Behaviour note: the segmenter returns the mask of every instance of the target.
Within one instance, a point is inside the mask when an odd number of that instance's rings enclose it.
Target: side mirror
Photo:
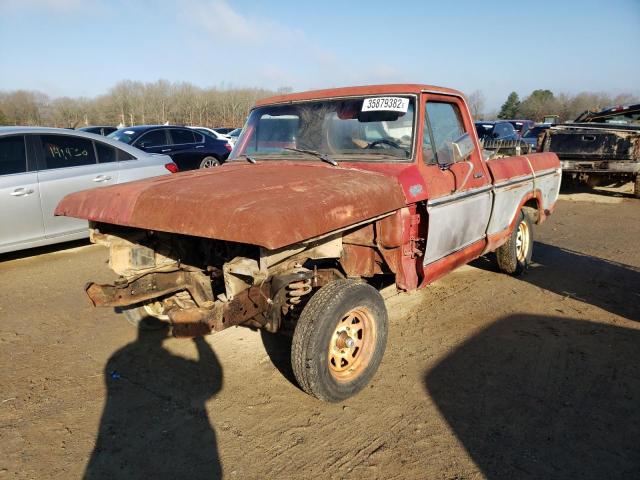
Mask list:
[[[452,159],[454,163],[461,162],[467,160],[472,153],[474,149],[474,145],[471,137],[467,132],[454,141],[451,145],[452,149]]]

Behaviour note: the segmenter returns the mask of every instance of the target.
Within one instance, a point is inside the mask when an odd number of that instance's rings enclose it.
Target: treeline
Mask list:
[[[497,115],[498,118],[507,119],[523,118],[541,122],[543,117],[549,115],[558,115],[560,122],[575,120],[578,115],[587,110],[598,111],[611,106],[629,104],[640,103],[640,98],[636,95],[626,93],[613,96],[605,93],[591,92],[584,92],[574,95],[564,93],[556,94],[546,89],[535,90],[521,101],[516,92],[511,92]]]
[[[81,98],[62,97],[52,99],[42,92],[21,90],[9,92],[0,92],[0,125],[47,126],[73,128],[89,125],[117,125],[128,126],[144,124],[180,124],[213,127],[241,127],[250,109],[258,99],[280,93],[289,92],[290,88],[282,88],[277,91],[255,88],[201,88],[186,82],[176,83],[160,80],[152,83],[124,80],[112,87],[106,94],[91,98]]]

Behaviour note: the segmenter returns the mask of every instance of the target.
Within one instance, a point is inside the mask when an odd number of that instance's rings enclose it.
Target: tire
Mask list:
[[[215,167],[220,166],[220,161],[216,158],[212,156],[208,156],[204,158],[203,158],[199,165],[199,169],[211,168]]]
[[[159,330],[168,327],[168,322],[162,320],[152,315],[146,310],[144,306],[138,304],[127,308],[116,308],[116,313],[122,313],[127,321],[127,322],[141,330]]]
[[[637,174],[635,178],[634,189],[634,197],[640,199],[640,174]]]
[[[383,298],[377,290],[365,283],[352,280],[338,280],[324,286],[313,295],[303,310],[294,331],[292,343],[291,360],[293,373],[301,388],[307,393],[319,399],[329,402],[338,402],[353,396],[367,385],[374,375],[382,359],[386,345],[388,332],[388,318]]]
[[[507,242],[496,250],[498,266],[501,272],[517,276],[522,274],[530,266],[533,248],[533,235],[532,226],[528,216],[520,211],[517,223]]]

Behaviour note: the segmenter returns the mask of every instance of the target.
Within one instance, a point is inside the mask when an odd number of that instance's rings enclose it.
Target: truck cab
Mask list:
[[[110,247],[110,267],[120,277],[111,285],[88,284],[87,293],[94,305],[123,308],[130,321],[139,324],[149,318],[169,322],[176,336],[189,336],[218,331],[233,325],[251,326],[292,336],[292,368],[302,389],[326,401],[340,401],[358,392],[369,382],[381,361],[387,339],[387,313],[375,279],[392,278],[398,290],[408,291],[424,287],[462,264],[495,250],[501,271],[512,274],[525,273],[533,251],[532,225],[541,223],[553,212],[562,177],[557,156],[551,153],[484,159],[464,95],[454,90],[424,85],[404,84],[345,88],[289,94],[262,100],[252,110],[228,162],[220,168],[204,172],[186,172],[165,180],[132,183],[90,195],[81,193],[64,198],[56,213],[90,219],[92,240]]]

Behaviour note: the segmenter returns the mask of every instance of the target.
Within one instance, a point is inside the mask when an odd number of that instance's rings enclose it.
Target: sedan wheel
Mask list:
[[[201,162],[199,167],[200,169],[209,168],[220,166],[220,164],[219,160],[214,157],[210,156],[204,158]]]

